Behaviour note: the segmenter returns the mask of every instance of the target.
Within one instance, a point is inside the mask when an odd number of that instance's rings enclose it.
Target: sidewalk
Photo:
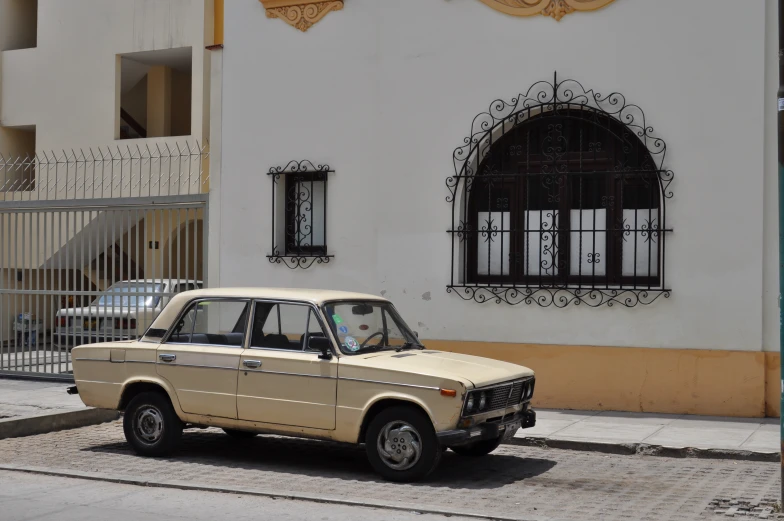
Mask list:
[[[78,395],[67,395],[66,388],[74,384],[29,380],[0,378],[0,419],[16,418],[37,415],[43,413],[61,412],[86,409]]]
[[[37,434],[92,425],[114,420],[119,416],[117,412],[89,408],[84,405],[78,395],[68,395],[66,390],[71,384],[43,381],[0,378],[0,439]]]
[[[752,459],[777,461],[780,449],[779,422],[778,418],[739,418],[640,413],[553,410],[537,410],[537,423],[535,427],[518,431],[511,443],[583,450],[601,450],[619,453],[638,452],[663,452],[668,456],[699,455],[709,457],[739,457],[748,456]],[[611,450],[613,446],[621,450]],[[695,454],[701,450],[704,454]]]

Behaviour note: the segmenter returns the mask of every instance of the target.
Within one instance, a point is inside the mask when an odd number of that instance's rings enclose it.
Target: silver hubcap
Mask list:
[[[383,462],[389,467],[396,470],[407,470],[414,466],[418,461],[421,455],[421,437],[414,427],[407,423],[402,421],[394,421],[385,425],[379,434],[377,441],[377,446],[378,452]]]
[[[163,420],[161,412],[156,408],[149,405],[145,405],[138,409],[135,416],[134,427],[137,437],[143,441],[150,444],[154,444],[161,438],[163,431]]]

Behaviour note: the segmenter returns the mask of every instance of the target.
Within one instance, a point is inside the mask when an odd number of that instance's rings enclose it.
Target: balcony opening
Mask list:
[[[6,0],[0,3],[0,51],[33,48],[37,47],[38,11],[38,0]]]
[[[192,49],[188,47],[126,54],[121,55],[118,61],[119,73],[119,114],[115,131],[116,139],[136,139],[143,138],[191,135],[192,55]]]
[[[18,192],[31,191],[35,189],[36,173],[35,169],[36,131],[35,125],[18,127],[0,127],[0,192]]]

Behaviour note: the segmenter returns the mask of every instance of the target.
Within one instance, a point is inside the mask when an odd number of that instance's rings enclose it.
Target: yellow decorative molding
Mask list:
[[[613,2],[615,0],[480,0],[484,3],[494,9],[504,13],[516,16],[531,16],[540,14],[546,16],[550,16],[559,22],[564,15],[579,11],[589,11],[601,8]]]
[[[294,27],[304,32],[306,31],[330,12],[335,11],[342,10],[344,4],[343,0],[260,0],[264,7],[268,18],[279,18],[285,21]]]

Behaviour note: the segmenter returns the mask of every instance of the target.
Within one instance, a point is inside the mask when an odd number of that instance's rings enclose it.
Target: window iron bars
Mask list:
[[[273,182],[272,199],[272,253],[267,256],[270,263],[283,264],[292,269],[300,268],[306,269],[315,264],[328,264],[334,256],[328,253],[327,240],[327,190],[329,174],[334,173],[327,164],[317,166],[307,160],[297,161],[293,160],[284,166],[271,168],[268,173]]]
[[[559,81],[555,74],[552,83],[542,80],[509,102],[495,100],[487,111],[474,117],[471,133],[453,153],[455,174],[446,180],[452,212],[451,243],[451,279],[446,291],[474,301],[564,307],[572,303],[601,306],[649,304],[672,293],[665,282],[665,237],[672,229],[666,226],[665,202],[674,196],[670,188],[674,173],[664,168],[666,145],[647,123],[641,107],[627,103],[620,92],[602,97],[573,80]]]
[[[172,144],[167,143],[141,144],[112,147],[63,150],[59,152],[41,152],[31,156],[0,156],[0,202],[21,201],[140,197],[190,195],[206,193],[209,188],[209,144],[185,142]]]

